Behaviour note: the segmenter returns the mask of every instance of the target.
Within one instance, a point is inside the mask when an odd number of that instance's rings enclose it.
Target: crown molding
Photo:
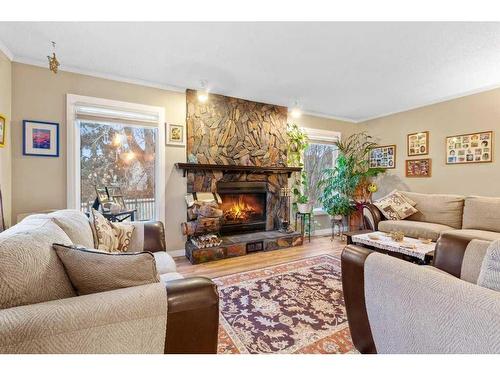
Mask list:
[[[2,51],[7,57],[10,61],[13,61],[14,57],[13,53],[10,50],[0,39],[0,51]]]
[[[360,121],[352,119],[352,118],[337,116],[325,114],[320,112],[308,111],[302,111],[303,115],[307,115],[311,116],[324,118],[334,120],[351,123],[351,124],[355,124],[360,123]]]

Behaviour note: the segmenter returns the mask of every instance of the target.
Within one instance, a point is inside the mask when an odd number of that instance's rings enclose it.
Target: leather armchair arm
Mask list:
[[[362,206],[363,217],[365,228],[375,231],[378,230],[378,226],[379,222],[385,219],[377,207],[371,203],[364,203]]]
[[[160,221],[150,221],[142,222],[136,221],[138,222],[131,222],[135,229],[132,235],[130,251],[147,251],[151,252],[166,251],[166,246],[164,224]]]
[[[366,309],[364,289],[364,265],[367,258],[372,252],[365,248],[353,245],[348,245],[343,251],[341,257],[342,281],[344,297],[349,326],[354,345],[361,353],[368,354],[372,354],[376,353],[376,348],[374,343]]]
[[[465,251],[471,239],[466,239],[450,233],[443,233],[438,240],[435,249],[433,262],[433,266],[442,270],[456,277],[460,278]]]
[[[165,354],[217,354],[219,318],[219,298],[216,285],[209,278],[197,277],[170,281],[166,283],[168,305],[165,350]]]

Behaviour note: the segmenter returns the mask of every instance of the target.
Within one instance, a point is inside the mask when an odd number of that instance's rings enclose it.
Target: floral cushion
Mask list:
[[[391,220],[402,220],[418,212],[418,210],[414,207],[415,203],[410,199],[406,197],[402,194],[395,190],[386,196],[372,203],[382,212],[382,213],[386,219]]]
[[[113,223],[109,221],[100,213],[92,208],[90,218],[90,222],[94,235],[95,245],[96,249],[111,252],[119,251],[120,252],[126,252],[129,247],[134,229],[133,225],[122,223]]]

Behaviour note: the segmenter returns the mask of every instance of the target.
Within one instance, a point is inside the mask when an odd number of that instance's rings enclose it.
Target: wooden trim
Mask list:
[[[268,167],[250,166],[230,165],[208,164],[186,163],[175,163],[176,168],[184,170],[183,176],[185,177],[187,171],[205,171],[220,170],[229,173],[245,172],[252,173],[265,173],[274,174],[287,173],[290,178],[292,172],[298,172],[302,171],[302,167]]]
[[[407,134],[407,155],[408,157],[421,156],[428,155],[429,153],[429,131],[420,131],[422,132],[411,133]],[[425,153],[411,154],[409,153],[409,149],[410,139],[409,141],[410,136],[421,134],[422,134],[425,133],[426,135],[426,143],[425,148],[426,146],[426,151]]]
[[[405,177],[410,178],[427,178],[432,177],[432,159],[430,158],[423,158],[421,159],[407,159],[405,162]],[[409,162],[417,162],[420,161],[428,161],[429,167],[429,171],[428,175],[424,176],[409,176],[408,173],[408,168]]]
[[[394,165],[391,167],[378,167],[376,168],[389,169],[394,169],[396,168],[397,160],[397,145],[395,144],[391,144],[393,145],[384,145],[373,147],[370,151],[375,149],[387,147],[393,147],[394,149]],[[371,156],[370,157],[371,159]]]
[[[494,160],[494,133],[491,129],[490,131],[484,131],[454,135],[445,137],[445,165],[451,165],[475,164],[486,163],[492,163]],[[448,161],[448,139],[450,138],[468,136],[485,134],[486,133],[490,133],[490,150],[491,160],[485,161],[469,161],[450,163]]]

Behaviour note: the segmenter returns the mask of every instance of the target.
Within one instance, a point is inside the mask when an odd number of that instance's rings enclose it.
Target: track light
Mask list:
[[[290,113],[291,117],[295,119],[300,118],[302,115],[302,111],[299,105],[298,101],[295,101],[294,105],[291,110]]]
[[[207,101],[208,100],[209,92],[207,87],[207,83],[209,83],[205,80],[201,80],[200,83],[201,88],[197,92],[197,96],[199,101],[203,103]]]

